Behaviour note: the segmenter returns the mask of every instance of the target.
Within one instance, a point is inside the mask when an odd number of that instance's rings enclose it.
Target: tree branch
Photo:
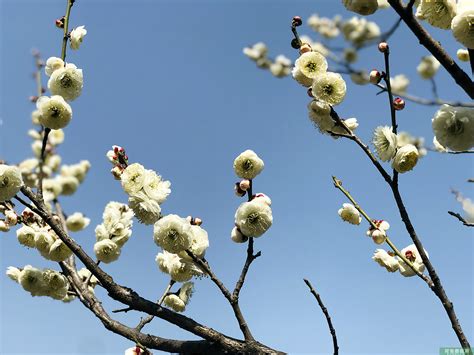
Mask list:
[[[467,221],[458,213],[451,211],[447,211],[449,212],[447,213],[456,218],[461,222],[462,222],[464,226],[473,227],[474,227],[474,223],[471,223]]]
[[[303,279],[310,291],[316,299],[318,303],[318,304],[326,318],[328,325],[332,338],[333,341],[334,355],[338,355],[339,353],[339,348],[337,340],[336,332],[331,320],[331,318],[327,309],[324,305],[320,296],[315,290],[312,285],[310,281],[306,279]]]

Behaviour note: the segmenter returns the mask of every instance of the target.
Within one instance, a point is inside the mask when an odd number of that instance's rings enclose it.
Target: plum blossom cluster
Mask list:
[[[194,282],[185,282],[180,288],[177,292],[166,295],[163,302],[166,306],[172,309],[177,312],[181,312],[185,311],[186,305],[188,304],[191,297],[194,291]]]
[[[407,133],[400,134],[400,136],[393,132],[392,127],[386,126],[380,126],[375,129],[372,141],[375,147],[378,157],[385,162],[391,161],[393,169],[400,173],[404,173],[413,169],[417,163],[420,156],[418,149],[414,144],[410,143],[411,142],[415,143]],[[426,154],[426,149],[422,152]],[[420,141],[419,145],[421,146],[422,142]]]
[[[130,207],[139,221],[144,224],[150,225],[158,221],[161,215],[161,209],[160,205],[166,200],[171,191],[170,187],[171,183],[166,180],[162,180],[161,176],[151,169],[145,169],[143,165],[136,163],[128,165],[128,159],[123,148],[115,145],[112,150],[106,153],[108,158],[114,166],[112,170],[113,175],[121,181],[122,188],[129,196],[128,202]]]
[[[394,272],[399,271],[402,276],[409,277],[416,275],[415,269],[418,273],[423,273],[425,269],[425,266],[419,253],[418,250],[414,244],[411,244],[400,251],[401,255],[402,255],[412,264],[413,268],[408,265],[403,259],[398,256],[395,256],[392,252],[388,252],[382,249],[376,249],[372,258],[376,262],[382,267],[383,267],[389,272]],[[428,254],[425,249],[425,253],[428,257]]]
[[[97,226],[95,230],[96,238],[96,242],[94,246],[94,251],[98,260],[108,264],[118,259],[121,253],[121,249],[128,240],[132,234],[132,229],[134,213],[127,205],[117,202],[109,202],[106,206],[103,213],[103,223]]]
[[[250,47],[245,47],[242,52],[250,59],[256,63],[257,67],[262,69],[269,70],[271,74],[278,78],[287,77],[291,72],[291,60],[285,56],[281,54],[272,59],[267,56],[268,52],[268,49],[265,43],[259,42]]]
[[[252,194],[252,184],[254,179],[261,173],[264,167],[264,162],[253,150],[246,150],[236,157],[233,165],[235,174],[243,180],[235,184],[235,192],[237,196],[241,197],[248,193],[249,198],[248,202],[243,202],[238,208],[235,214],[235,226],[231,233],[231,239],[237,243],[244,243],[250,238],[257,238],[261,236],[271,227],[273,220],[271,205],[271,199],[266,195],[262,193]]]

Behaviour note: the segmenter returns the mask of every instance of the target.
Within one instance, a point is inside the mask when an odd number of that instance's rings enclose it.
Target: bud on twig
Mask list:
[[[294,16],[292,20],[292,26],[297,27],[301,26],[302,24],[302,18],[299,16]]]
[[[246,191],[243,191],[240,187],[240,182],[236,182],[238,183],[235,183],[234,187],[234,191],[237,196],[242,197],[246,194]]]
[[[386,43],[388,42],[382,41],[384,42],[380,42],[378,46],[378,50],[383,53],[387,52],[387,51],[389,48],[388,44]]]
[[[307,43],[304,43],[300,46],[299,50],[300,54],[301,54],[312,51],[312,47]]]
[[[63,16],[60,18],[55,20],[55,23],[56,27],[63,29],[64,27],[65,16]]]
[[[380,83],[380,82],[382,78],[382,73],[376,70],[373,70],[370,72],[369,79],[372,84],[376,84]]]
[[[239,184],[240,191],[241,190],[245,192],[250,188],[250,181],[247,179],[242,180]]]
[[[395,110],[403,110],[405,106],[405,101],[402,99],[398,97],[399,98],[394,99],[393,104]]]

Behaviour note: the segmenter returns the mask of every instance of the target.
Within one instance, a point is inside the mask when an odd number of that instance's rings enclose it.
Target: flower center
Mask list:
[[[317,68],[317,67],[316,63],[312,62],[310,62],[306,64],[306,68],[307,68],[309,72],[315,72]]]
[[[243,166],[244,170],[247,171],[252,169],[253,167],[253,162],[249,159],[248,159],[244,161]]]
[[[51,106],[49,110],[50,112],[51,117],[58,117],[60,114],[60,110],[59,108],[55,106]]]
[[[259,214],[256,212],[249,214],[247,217],[248,222],[252,224],[256,223],[259,219]]]
[[[333,93],[334,89],[332,85],[326,84],[325,86],[324,84],[322,91],[323,89],[323,92],[327,95],[331,95]]]
[[[3,188],[7,186],[9,182],[9,178],[7,177],[3,177],[2,181],[1,179],[0,182],[0,188]]]
[[[73,82],[69,75],[65,74],[60,80],[60,83],[62,87],[67,88],[71,86]]]
[[[414,262],[416,259],[416,257],[413,252],[409,250],[405,252],[405,256],[409,261]]]
[[[178,235],[178,232],[175,230],[170,230],[168,233],[167,237],[173,241],[177,239]]]
[[[464,129],[464,125],[462,121],[455,119],[451,121],[452,122],[448,125],[447,129],[450,134],[454,135],[458,135],[463,133]]]

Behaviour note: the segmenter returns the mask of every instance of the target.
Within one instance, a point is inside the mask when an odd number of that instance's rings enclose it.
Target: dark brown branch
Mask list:
[[[396,114],[394,106],[394,100],[391,87],[390,78],[390,67],[389,58],[390,50],[388,46],[384,53],[385,73],[384,80],[386,84],[387,91],[391,116],[392,129],[393,133],[397,134],[397,129]]]
[[[248,241],[247,256],[246,260],[244,265],[240,276],[237,282],[233,292],[232,297],[234,300],[238,300],[240,292],[244,284],[246,276],[252,262],[261,255],[260,251],[255,254],[254,253],[254,247],[253,249],[254,240],[251,236]]]
[[[303,279],[310,291],[316,299],[318,303],[318,304],[326,318],[328,325],[332,338],[333,341],[334,355],[338,355],[339,351],[339,348],[337,340],[336,332],[334,326],[333,326],[331,318],[327,309],[324,305],[320,296],[315,290],[312,285],[310,281],[306,279]]]
[[[451,211],[447,211],[449,212],[447,213],[456,218],[461,222],[462,222],[464,226],[473,227],[474,227],[474,223],[471,223],[467,221],[458,213]]]
[[[402,19],[418,39],[420,44],[424,46],[441,64],[456,82],[466,93],[471,99],[474,99],[474,83],[471,79],[456,63],[446,52],[437,41],[434,40],[430,35],[420,24],[414,16],[412,8],[410,7],[405,8],[400,0],[388,0],[389,3]]]
[[[213,329],[198,323],[192,319],[159,306],[155,303],[142,297],[132,289],[116,284],[111,276],[104,272],[84,250],[71,238],[64,231],[61,226],[45,209],[44,203],[38,200],[33,192],[28,187],[22,187],[21,191],[38,207],[35,212],[51,227],[58,236],[71,250],[101,283],[108,293],[111,298],[129,306],[136,310],[155,316],[179,327],[206,340],[227,351],[248,352],[278,352],[255,341],[243,342],[225,335]]]

